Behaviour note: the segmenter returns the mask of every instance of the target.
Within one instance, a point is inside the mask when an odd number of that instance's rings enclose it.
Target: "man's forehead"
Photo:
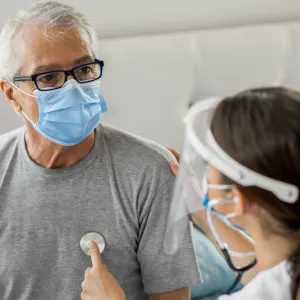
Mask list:
[[[59,28],[52,28],[47,30],[47,33],[41,29],[34,26],[25,26],[18,34],[14,42],[14,46],[17,53],[18,58],[22,61],[23,67],[22,69],[27,71],[32,72],[38,69],[42,72],[47,69],[53,67],[53,69],[62,69],[71,68],[76,65],[85,63],[93,60],[93,54],[91,45],[82,40],[80,33],[74,29],[66,29],[66,32],[62,32],[63,29]]]

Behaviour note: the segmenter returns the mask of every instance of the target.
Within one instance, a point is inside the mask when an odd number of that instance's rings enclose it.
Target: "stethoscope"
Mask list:
[[[91,252],[89,246],[89,242],[93,241],[96,242],[99,248],[100,252],[101,255],[105,249],[106,244],[105,241],[104,237],[100,234],[96,232],[90,232],[84,235],[83,235],[80,241],[80,247],[84,254],[88,255],[89,257],[91,254]]]

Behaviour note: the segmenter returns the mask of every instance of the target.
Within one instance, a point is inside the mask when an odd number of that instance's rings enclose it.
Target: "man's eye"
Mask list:
[[[48,82],[53,80],[54,78],[53,74],[47,74],[47,75],[40,77],[39,80],[44,82]]]
[[[62,77],[62,75],[58,73],[57,74],[55,73],[51,73],[49,74],[41,75],[36,79],[40,82],[45,83],[54,82],[60,80],[60,77]]]
[[[80,72],[84,74],[88,74],[92,71],[91,67],[87,66],[80,68],[79,71]]]

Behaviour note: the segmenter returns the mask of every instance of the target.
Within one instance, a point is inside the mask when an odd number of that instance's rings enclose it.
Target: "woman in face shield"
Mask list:
[[[176,229],[176,224],[180,221],[182,213],[188,212],[196,222],[208,228],[231,268],[240,274],[252,268],[256,263],[260,273],[241,291],[230,296],[224,296],[220,299],[297,299],[300,274],[300,203],[299,198],[300,176],[300,156],[299,152],[300,140],[300,94],[283,88],[266,88],[247,91],[223,100],[213,99],[201,102],[192,109],[188,116],[185,146],[182,157],[174,199],[174,203],[170,219],[169,249],[176,251],[176,240],[180,240],[180,234]],[[206,212],[199,207],[199,198]]]
[[[166,231],[166,251],[175,251],[180,245],[181,234],[176,225],[188,215],[208,228],[231,268],[241,274],[256,265],[260,271],[241,291],[229,295],[220,296],[219,300],[275,300],[300,300],[299,286],[300,280],[300,203],[299,199],[300,179],[300,93],[283,88],[263,88],[243,92],[225,99],[209,99],[194,105],[187,118],[185,147],[182,154],[178,176]],[[102,299],[114,300],[125,299],[121,289],[103,265],[96,244],[92,246],[93,268],[87,273],[83,286],[83,299],[95,300]]]

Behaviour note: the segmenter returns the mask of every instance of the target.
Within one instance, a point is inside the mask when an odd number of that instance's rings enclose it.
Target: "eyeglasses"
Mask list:
[[[58,89],[62,87],[66,83],[68,76],[72,75],[75,80],[80,83],[92,82],[101,78],[103,69],[104,63],[103,61],[95,60],[94,62],[78,66],[70,70],[58,70],[45,72],[36,74],[29,76],[15,76],[14,79],[16,81],[33,81],[35,84],[38,90],[42,91],[46,91]]]

